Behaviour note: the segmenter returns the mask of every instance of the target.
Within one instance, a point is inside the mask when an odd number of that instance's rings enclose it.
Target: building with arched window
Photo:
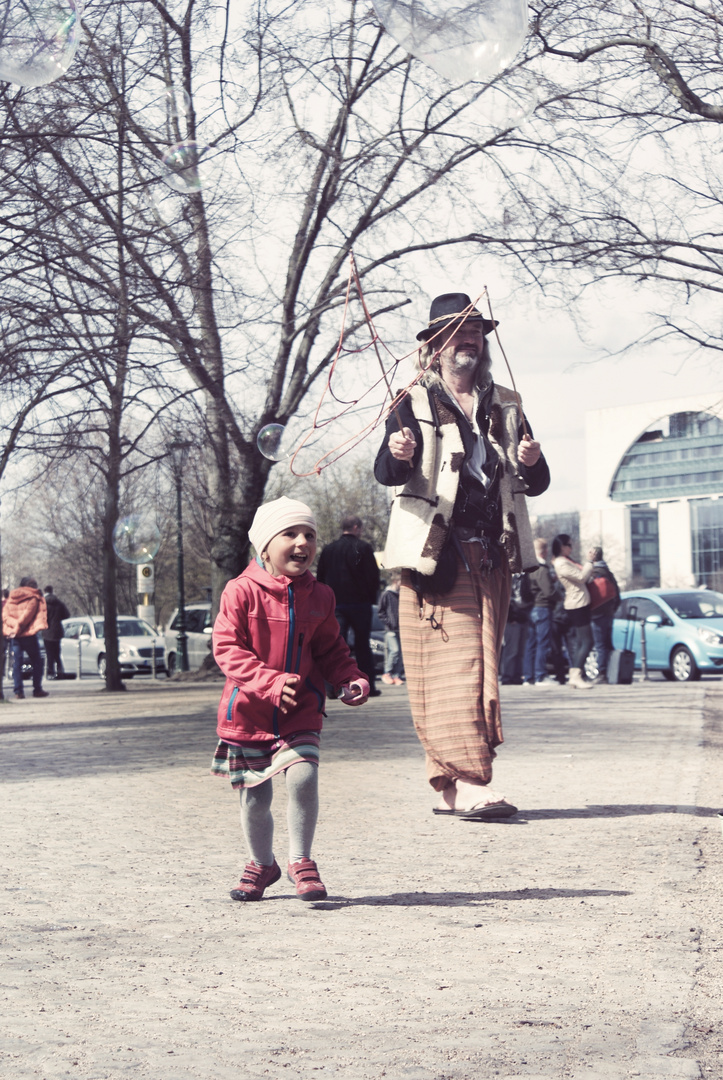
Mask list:
[[[723,591],[723,391],[689,398],[599,410],[586,414],[587,509],[581,513],[580,530],[584,543],[600,543],[611,567],[622,582],[639,587],[706,585]]]

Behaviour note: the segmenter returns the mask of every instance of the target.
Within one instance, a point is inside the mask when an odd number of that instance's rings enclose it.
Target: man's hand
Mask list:
[[[411,430],[405,427],[401,431],[397,431],[391,434],[388,441],[388,448],[393,457],[398,460],[411,461],[413,457],[416,446],[416,441]]]
[[[541,448],[540,443],[532,439],[528,436],[524,436],[518,446],[518,459],[521,464],[527,466],[532,466],[536,464],[541,455]]]
[[[282,691],[280,707],[281,712],[285,714],[297,704],[296,697],[296,692],[300,679],[300,675],[290,675],[287,679]]]

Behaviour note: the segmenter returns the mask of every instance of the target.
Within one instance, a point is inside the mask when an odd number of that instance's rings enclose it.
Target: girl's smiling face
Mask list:
[[[307,525],[293,525],[274,536],[262,554],[265,568],[274,576],[283,576],[294,577],[299,576],[309,569],[315,557],[317,544],[315,531]]]

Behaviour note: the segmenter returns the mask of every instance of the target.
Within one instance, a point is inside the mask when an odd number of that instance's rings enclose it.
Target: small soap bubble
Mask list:
[[[257,446],[261,454],[269,460],[277,462],[291,457],[295,448],[295,444],[284,425],[273,423],[265,426],[261,429],[257,437]]]
[[[185,87],[180,90],[173,86],[167,86],[165,94],[166,103],[169,114],[174,117],[183,117],[188,115],[191,110],[191,99]]]
[[[512,89],[503,84],[487,88],[478,101],[477,105],[482,115],[491,126],[501,129],[519,126],[532,117],[539,102],[537,90],[533,87],[521,87]]]
[[[186,194],[201,190],[208,179],[208,164],[202,159],[209,152],[209,148],[193,141],[188,141],[174,146],[163,156],[163,165],[162,180],[175,191]]]
[[[25,87],[35,87],[51,83],[65,74],[73,59],[78,46],[83,5],[82,0],[6,0],[0,6],[0,79]]]
[[[460,7],[459,0],[373,0],[373,5],[383,27],[402,47],[443,76],[457,83],[473,80],[485,81],[509,66],[523,45],[528,29],[527,0],[477,0]]]
[[[161,541],[161,535],[157,525],[155,519],[148,514],[132,514],[120,519],[115,528],[113,536],[113,546],[117,555],[122,561],[132,564],[140,564],[152,561],[159,549]]]

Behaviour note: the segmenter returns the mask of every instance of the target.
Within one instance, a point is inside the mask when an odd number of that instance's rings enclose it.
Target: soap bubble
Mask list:
[[[484,0],[463,4],[456,0],[372,0],[379,19],[387,32],[404,48],[440,74],[456,83],[477,80],[485,81],[509,66],[524,43],[528,27],[527,0]]]
[[[191,100],[186,88],[179,90],[172,86],[167,86],[165,93],[165,97],[167,109],[170,116],[175,117],[180,117],[187,116],[191,110]]]
[[[193,141],[188,141],[174,146],[163,156],[163,169],[162,178],[169,187],[178,192],[186,194],[201,190],[208,179],[208,168],[202,159],[208,152],[209,148]]]
[[[161,541],[161,536],[155,519],[146,513],[129,515],[120,519],[115,528],[113,536],[113,547],[118,557],[125,562],[133,564],[140,564],[152,561],[159,549]]]
[[[510,128],[519,126],[532,117],[539,102],[539,97],[535,87],[521,87],[511,88],[504,83],[500,83],[485,90],[476,105],[488,123],[498,129]]]
[[[295,449],[295,442],[290,436],[285,426],[277,423],[273,423],[265,426],[261,429],[257,437],[257,446],[261,454],[269,460],[277,462],[291,457]]]
[[[82,0],[6,0],[0,7],[0,80],[27,87],[35,87],[50,83],[64,75],[72,61],[78,46],[83,4]]]

